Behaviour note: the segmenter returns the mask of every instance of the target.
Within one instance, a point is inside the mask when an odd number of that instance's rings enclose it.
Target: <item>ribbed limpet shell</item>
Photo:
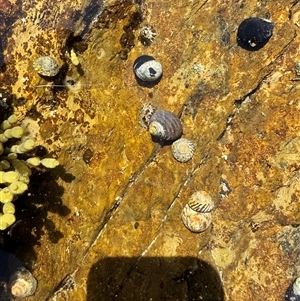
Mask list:
[[[192,232],[200,233],[208,229],[212,222],[212,212],[204,213],[193,210],[187,203],[186,205],[183,209],[181,216],[183,222],[186,227],[187,228]]]
[[[52,77],[58,74],[60,68],[56,60],[49,56],[42,56],[33,62],[33,67],[39,74],[43,76]]]
[[[9,282],[9,286],[11,291],[11,294],[15,297],[27,297],[31,295],[36,291],[37,285],[37,281],[31,273],[30,271],[23,267],[19,267],[17,271],[12,275]]]
[[[193,193],[189,199],[188,204],[189,207],[195,211],[203,213],[207,213],[212,211],[213,210],[215,206],[214,202],[210,196],[206,191],[195,191],[197,192]]]
[[[172,148],[172,153],[175,159],[180,162],[184,163],[190,160],[193,156],[195,151],[195,147],[192,141],[184,138],[183,138],[176,140],[172,145],[171,150]]]
[[[178,116],[171,112],[166,110],[157,110],[151,117],[149,121],[149,131],[151,135],[160,140],[169,141],[173,141],[179,138],[182,134],[183,130],[181,122]]]

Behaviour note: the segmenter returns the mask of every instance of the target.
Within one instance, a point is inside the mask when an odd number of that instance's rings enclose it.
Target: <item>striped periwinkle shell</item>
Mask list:
[[[181,122],[178,116],[171,112],[166,110],[157,110],[151,117],[149,121],[149,131],[151,135],[160,140],[169,141],[173,141],[179,138],[182,134],[183,130]]]
[[[195,191],[197,192],[193,193],[189,199],[188,203],[189,207],[195,211],[203,213],[207,213],[212,211],[213,210],[215,206],[214,202],[208,193],[204,191]]]
[[[195,149],[193,142],[189,140],[184,138],[180,138],[173,143],[171,149],[172,149],[172,153],[175,159],[180,162],[183,163],[187,162],[188,161],[193,157]]]
[[[187,203],[186,205],[183,209],[181,216],[183,222],[186,227],[187,228],[192,232],[200,233],[208,229],[212,222],[212,212],[204,213],[193,210]]]
[[[142,55],[136,59],[133,65],[134,72],[137,78],[144,82],[154,82],[159,81],[162,75],[162,67],[161,63],[157,61],[154,57],[146,55]]]
[[[49,56],[48,56],[39,57],[39,58],[33,62],[33,67],[40,75],[50,77],[56,76],[60,69],[60,68],[56,61],[56,60]]]

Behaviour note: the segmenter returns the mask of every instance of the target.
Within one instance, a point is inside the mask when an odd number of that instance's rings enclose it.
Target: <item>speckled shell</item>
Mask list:
[[[154,40],[156,36],[156,32],[154,28],[150,25],[146,25],[141,28],[139,36],[139,39],[144,46],[149,46]]]
[[[11,294],[15,297],[26,297],[31,295],[36,291],[37,285],[37,281],[33,276],[30,271],[23,267],[19,267],[16,272],[12,275],[9,282],[9,286],[11,291]]]
[[[151,117],[157,110],[157,108],[153,105],[150,103],[145,103],[141,108],[139,111],[138,118],[139,124],[144,128],[148,129],[149,125],[149,121]]]
[[[265,19],[259,18],[248,18],[243,21],[239,26],[237,34],[237,41],[240,46],[245,49],[254,51],[260,49],[268,42],[271,37],[273,32],[274,24],[270,21]]]
[[[194,193],[193,193],[189,199],[188,206],[195,211],[203,213],[207,213],[212,211],[215,207],[214,201],[212,199],[208,193],[204,191],[198,191]]]
[[[52,57],[48,56],[44,56],[39,58],[33,62],[33,68],[41,75],[51,77],[55,76],[59,72],[60,68],[56,61]]]
[[[144,82],[154,82],[159,81],[162,75],[162,66],[154,57],[146,55],[142,55],[136,59],[133,65],[134,72],[137,78]]]
[[[195,147],[192,141],[189,140],[184,138],[183,138],[176,140],[172,145],[171,150],[172,148],[172,153],[175,159],[180,162],[184,163],[190,160],[193,156],[195,151]]]
[[[209,213],[204,213],[198,212],[194,210],[187,204],[186,205],[183,209],[181,216],[182,220],[184,224],[190,231],[198,233],[202,232],[208,229],[212,222],[212,213],[208,212]]]
[[[179,138],[182,134],[183,129],[182,126],[181,122],[178,116],[173,113],[169,111],[163,110],[157,110],[151,117],[149,121],[149,130],[150,134],[160,140],[169,141],[173,141]]]

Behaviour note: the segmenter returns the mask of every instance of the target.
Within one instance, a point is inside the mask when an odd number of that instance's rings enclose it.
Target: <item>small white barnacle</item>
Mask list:
[[[139,111],[138,116],[138,120],[140,125],[144,128],[148,129],[149,125],[149,121],[151,117],[156,111],[157,109],[153,104],[149,103],[144,103],[146,104],[143,104]]]
[[[215,206],[214,202],[209,194],[205,191],[195,191],[197,192],[193,193],[189,199],[188,204],[190,208],[198,212],[205,213],[211,212],[214,208]]]
[[[141,28],[139,36],[139,39],[144,46],[149,46],[154,40],[157,34],[156,33],[155,29],[150,25],[146,25]]]
[[[33,62],[33,67],[36,71],[38,73],[43,76],[52,77],[53,77],[59,73],[60,68],[58,64],[55,59],[49,56],[42,56]]]
[[[140,55],[135,61],[133,65],[134,72],[138,83],[141,85],[152,86],[158,83],[160,80],[162,76],[162,72],[163,72],[161,63],[154,58],[154,57],[147,55]]]
[[[173,155],[176,160],[182,163],[184,163],[190,160],[193,156],[195,151],[195,147],[192,141],[184,138],[181,138],[173,142],[171,149],[172,149],[172,153]]]

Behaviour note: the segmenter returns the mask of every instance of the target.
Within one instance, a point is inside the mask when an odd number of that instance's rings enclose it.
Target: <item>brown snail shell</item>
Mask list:
[[[186,227],[187,228],[192,232],[200,233],[208,229],[212,222],[212,213],[210,212],[204,213],[193,210],[189,205],[190,204],[186,204],[186,205],[183,209],[181,216],[183,222]]]
[[[190,160],[193,156],[195,151],[195,147],[192,141],[189,140],[184,138],[180,138],[173,143],[171,149],[172,149],[172,153],[175,159],[180,162],[183,163],[184,163]]]
[[[192,194],[190,198],[188,203],[189,207],[195,211],[203,213],[207,213],[212,211],[213,210],[215,206],[214,202],[210,196],[206,191],[196,191],[196,192]]]
[[[169,141],[173,141],[179,138],[182,134],[183,130],[181,122],[178,116],[171,112],[166,110],[157,110],[151,117],[149,121],[149,131],[152,136],[160,140]]]
[[[9,285],[11,292],[11,294],[15,297],[27,297],[31,295],[36,291],[37,285],[37,281],[31,273],[30,271],[23,267],[19,267],[10,278]]]

